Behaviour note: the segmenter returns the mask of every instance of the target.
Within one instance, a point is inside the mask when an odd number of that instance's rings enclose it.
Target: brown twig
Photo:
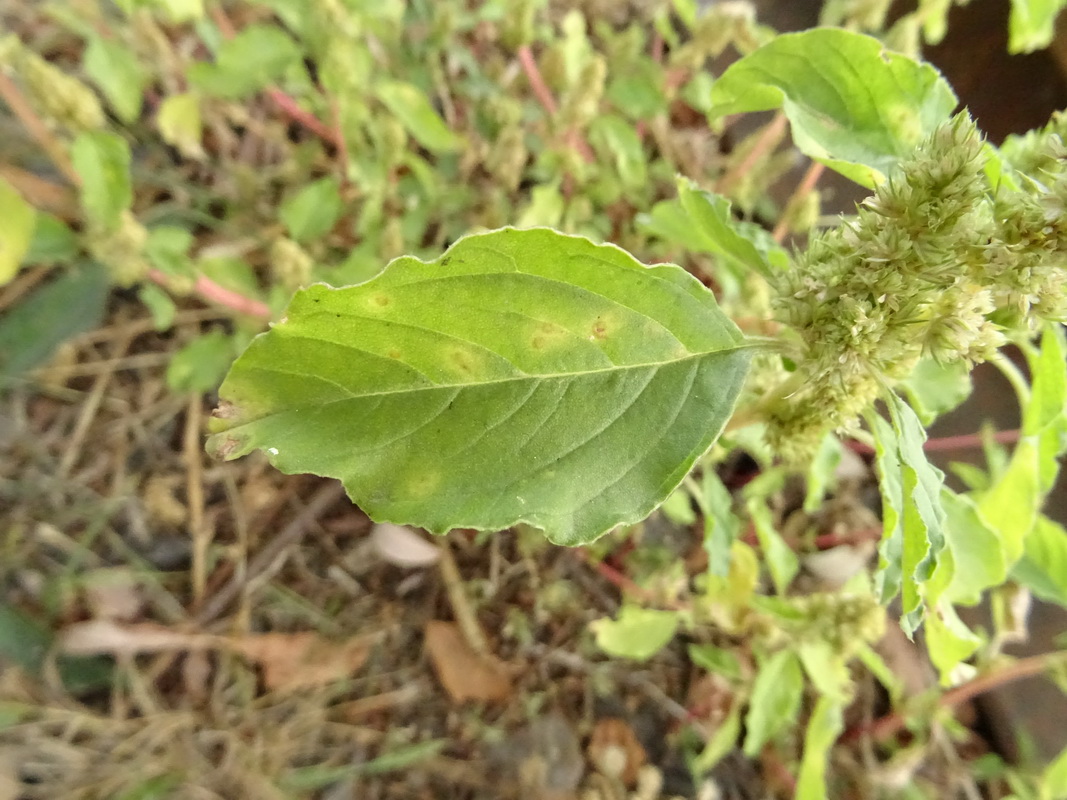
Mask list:
[[[773,239],[780,245],[789,231],[789,220],[790,214],[805,196],[812,191],[825,170],[825,165],[820,162],[812,161],[805,173],[787,202],[781,216],[772,233]]]
[[[26,129],[35,139],[63,175],[75,186],[80,186],[80,179],[72,164],[63,145],[34,110],[12,79],[0,70],[0,96]]]
[[[187,503],[189,515],[189,533],[192,544],[192,590],[194,602],[199,603],[204,599],[207,575],[207,555],[212,537],[211,530],[204,523],[203,452],[201,433],[203,412],[201,395],[193,393],[187,406],[183,436],[183,446],[186,474]]]
[[[490,655],[490,648],[479,623],[467,597],[462,578],[451,550],[450,539],[444,538],[440,546],[441,556],[438,565],[455,619],[467,643],[473,651],[482,656]]]
[[[245,584],[253,580],[266,580],[281,567],[286,550],[297,542],[318,519],[323,514],[344,496],[343,486],[337,481],[328,481],[321,485],[304,508],[261,550],[252,558],[244,575],[236,575],[206,601],[195,615],[195,622],[202,626],[216,619],[241,592]]]
[[[715,191],[720,194],[727,194],[745,174],[749,172],[761,159],[774,150],[786,130],[788,121],[783,112],[778,111],[767,125],[762,130],[752,148],[741,161],[720,178],[715,187]]]
[[[952,708],[987,692],[1019,680],[1039,675],[1058,663],[1067,663],[1067,651],[1057,651],[1021,659],[998,671],[981,675],[966,683],[948,690],[937,701],[938,708]],[[865,737],[878,741],[883,741],[904,729],[908,723],[903,712],[896,711],[874,721],[852,727],[841,736],[840,743],[851,743]]]

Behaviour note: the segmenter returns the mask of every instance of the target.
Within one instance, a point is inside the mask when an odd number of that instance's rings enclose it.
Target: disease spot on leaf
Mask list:
[[[242,446],[242,442],[239,438],[232,436],[227,436],[217,440],[214,449],[214,453],[217,458],[228,459]]]
[[[392,297],[388,294],[380,292],[370,295],[367,299],[367,304],[371,310],[376,311],[382,310],[390,306],[392,302]]]
[[[592,334],[591,338],[602,341],[607,338],[609,330],[608,324],[603,317],[598,317],[593,324],[592,329]]]
[[[440,259],[440,264],[442,267],[446,267],[450,264],[452,259],[448,256],[445,256]]]
[[[459,372],[466,376],[473,375],[476,371],[478,366],[477,361],[470,352],[463,350],[457,349],[449,352],[449,360]]]
[[[536,350],[541,350],[545,348],[546,342],[545,337],[541,335],[536,335],[531,339],[531,344],[532,348]]]
[[[387,355],[388,357],[395,360],[400,360],[402,356],[401,351],[395,348],[388,350]]]
[[[239,413],[237,408],[232,402],[226,401],[222,401],[211,413],[212,417],[225,420],[235,419]]]
[[[424,498],[430,496],[437,489],[441,482],[442,477],[440,471],[433,469],[418,470],[411,474],[406,482],[406,493],[410,496],[416,498]]]

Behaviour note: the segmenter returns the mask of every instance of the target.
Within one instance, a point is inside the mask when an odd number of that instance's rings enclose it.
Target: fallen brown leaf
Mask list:
[[[283,691],[320,686],[350,677],[361,668],[369,656],[370,640],[365,636],[342,641],[333,641],[311,632],[294,633],[269,633],[250,636],[230,641],[228,647],[258,663],[262,667],[264,684],[268,689]]]
[[[152,652],[194,650],[206,648],[229,649],[259,664],[263,671],[264,685],[271,690],[289,690],[318,686],[349,677],[361,668],[369,654],[371,639],[364,636],[341,641],[331,640],[312,632],[254,634],[235,638],[177,631],[152,623],[125,625],[107,620],[93,620],[68,626],[59,636],[59,650],[69,655],[134,655]]]
[[[618,718],[608,717],[599,720],[594,727],[587,750],[589,760],[601,774],[621,780],[623,784],[631,789],[636,783],[639,770],[646,763],[647,755],[632,728],[626,721]]]
[[[429,621],[424,629],[426,649],[437,677],[453,702],[459,704],[469,700],[491,702],[498,702],[507,699],[511,693],[511,682],[509,672],[505,664],[491,655],[480,655],[470,648],[456,624],[442,621]]]

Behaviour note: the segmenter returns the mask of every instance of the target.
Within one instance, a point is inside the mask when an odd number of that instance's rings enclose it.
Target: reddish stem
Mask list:
[[[946,691],[938,700],[937,705],[941,708],[952,708],[989,691],[1019,680],[1040,675],[1055,663],[1064,661],[1067,653],[1058,651],[1019,660],[999,671],[979,676],[966,683]],[[904,729],[907,721],[901,712],[894,712],[877,720],[852,727],[842,735],[839,741],[843,743],[854,743],[865,736],[877,741],[883,741]]]
[[[558,106],[540,71],[529,45],[523,44],[518,49],[518,55],[520,63],[535,95],[547,113],[551,116],[555,116],[558,112]],[[567,142],[576,149],[585,161],[591,163],[595,160],[595,156],[587,142],[580,135],[577,131],[571,130],[566,135]]]
[[[720,194],[727,194],[741,178],[757,164],[760,159],[772,152],[784,134],[788,123],[787,119],[783,112],[777,111],[770,122],[762,130],[752,148],[741,161],[728,172],[720,178],[715,187],[715,191]]]
[[[336,147],[341,148],[341,137],[338,131],[329,127],[312,114],[302,109],[294,98],[276,87],[270,87],[265,90],[265,94],[284,115],[321,138],[326,142]],[[214,5],[210,11],[212,18],[222,34],[227,39],[232,39],[237,33],[236,29],[221,7]]]
[[[269,320],[272,314],[268,306],[262,302],[246,296],[222,286],[204,275],[198,275],[194,284],[193,291],[203,299],[229,309],[238,313]],[[171,282],[169,276],[157,269],[149,269],[147,277],[153,282],[169,290]]]
[[[929,439],[924,444],[924,450],[928,452],[939,452],[968,449],[982,446],[985,440],[985,435],[978,433],[972,433]],[[1002,444],[1009,444],[1017,442],[1023,434],[1019,429],[994,432],[991,438],[995,441]],[[851,439],[846,445],[854,452],[861,455],[871,455],[876,452],[874,447],[863,442]]]
[[[812,161],[787,203],[781,219],[777,223],[772,234],[775,241],[780,244],[788,232],[788,220],[789,214],[801,200],[812,191],[825,170],[825,165],[820,162]]]

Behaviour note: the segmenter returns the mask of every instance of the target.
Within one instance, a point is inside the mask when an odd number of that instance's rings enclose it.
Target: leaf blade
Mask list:
[[[230,459],[262,447],[284,472],[309,472],[341,478],[352,498],[372,517],[442,533],[454,527],[500,530],[522,521],[546,531],[558,544],[589,542],[615,525],[640,520],[664,500],[717,437],[731,412],[748,364],[749,346],[696,279],[674,266],[645,267],[620,249],[545,230],[505,230],[463,238],[434,263],[403,257],[366,284],[339,290],[315,285],[295,295],[284,322],[254,342],[235,365],[220,392],[226,405],[208,447]],[[349,438],[338,446],[338,430]]]

